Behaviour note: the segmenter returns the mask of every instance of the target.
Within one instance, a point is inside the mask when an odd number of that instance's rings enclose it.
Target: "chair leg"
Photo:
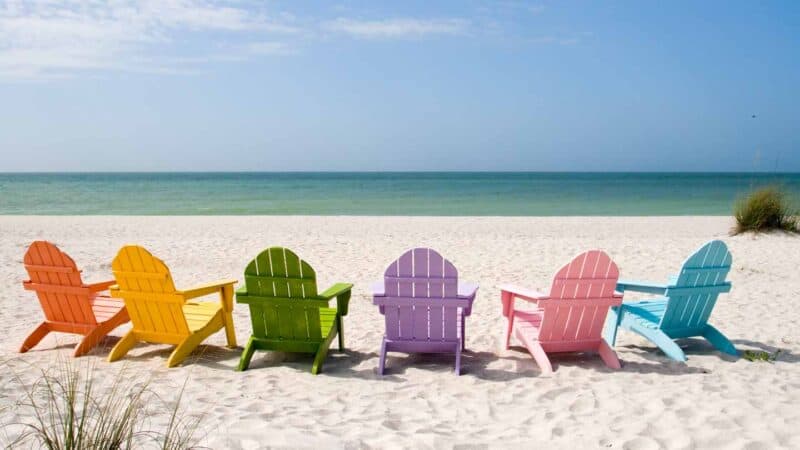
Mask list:
[[[108,361],[111,362],[115,361],[125,356],[129,350],[133,348],[137,344],[137,339],[133,330],[130,330],[112,349],[108,357]]]
[[[461,346],[457,342],[455,350],[455,373],[456,375],[460,375],[461,362]]]
[[[251,336],[248,341],[242,353],[237,369],[237,371],[244,371],[248,368],[255,350],[255,342],[253,337]]]
[[[320,345],[317,350],[315,358],[312,367],[311,373],[315,375],[321,371],[322,367],[330,347],[334,338],[340,331],[338,328],[338,321],[336,321],[330,332],[324,341],[320,343]]]
[[[228,305],[232,305],[233,301],[233,289],[232,285],[227,285],[222,288],[220,294],[222,298],[223,308],[222,313],[228,348],[233,348],[237,346],[235,331],[232,315],[232,307],[229,308]]]
[[[383,375],[384,374],[386,355],[386,338],[384,337],[382,341],[380,353],[379,358],[379,366],[378,371],[379,375]]]
[[[553,371],[552,366],[546,353],[538,342],[533,342],[535,343],[530,343],[527,347],[529,351],[539,366],[542,374],[551,374]]]
[[[655,329],[634,328],[631,330],[640,334],[648,339],[656,345],[670,358],[676,361],[685,362],[687,359],[684,353],[671,337],[666,335],[663,331]]]
[[[208,336],[204,333],[197,332],[185,338],[172,352],[167,362],[167,367],[174,367],[178,365],[195,350],[204,339]]]
[[[25,353],[36,345],[51,331],[49,327],[46,322],[43,322],[27,337],[20,348],[19,353]]]
[[[738,356],[738,352],[732,342],[713,326],[707,325],[703,333],[703,337],[708,340],[711,344],[721,352],[735,356]]]
[[[343,326],[343,320],[342,316],[337,313],[336,317],[338,332],[338,349],[343,352],[345,349],[344,339]]]
[[[108,327],[101,324],[88,333],[76,347],[73,354],[75,358],[87,353],[91,350],[107,335],[110,330]]]
[[[601,358],[608,367],[617,370],[621,369],[621,364],[615,352],[604,339],[601,339],[600,346],[598,349],[598,352]]]
[[[316,376],[322,369],[323,364],[327,355],[328,350],[328,346],[324,341],[318,349],[312,365],[311,373]]]
[[[97,346],[101,340],[107,336],[114,329],[130,320],[126,310],[122,309],[111,318],[108,320],[99,324],[95,329],[88,333],[74,351],[74,356],[77,357],[81,356],[87,353]]]
[[[466,350],[466,345],[465,347],[466,339],[465,317],[465,315],[462,309],[461,314],[461,348],[462,350]]]
[[[514,321],[514,317],[513,313],[509,315],[508,320],[508,325],[506,330],[505,339],[505,349],[509,349],[510,347],[510,342],[513,329]]]
[[[604,326],[603,335],[604,340],[612,347],[615,345],[617,335],[622,315],[621,306],[619,307],[613,307],[609,308]]]

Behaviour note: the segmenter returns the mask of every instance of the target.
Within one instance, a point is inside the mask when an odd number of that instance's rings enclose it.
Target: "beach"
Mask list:
[[[110,377],[123,369],[147,379],[164,398],[173,398],[185,383],[183,402],[187,409],[206,413],[200,426],[208,448],[392,448],[507,448],[538,444],[551,448],[687,449],[692,448],[800,448],[800,322],[799,294],[800,240],[785,234],[728,236],[733,220],[725,216],[594,217],[144,216],[0,216],[0,319],[4,336],[0,343],[0,357],[12,370],[0,371],[0,400],[9,405],[20,397],[13,374],[26,380],[71,354],[80,337],[53,333],[27,354],[17,354],[20,343],[43,318],[37,300],[20,285],[26,277],[22,261],[26,247],[37,238],[52,241],[75,260],[87,283],[111,278],[110,263],[122,244],[140,244],[168,264],[178,289],[230,277],[241,281],[245,265],[265,247],[288,246],[316,269],[320,290],[338,281],[355,283],[349,313],[344,319],[345,353],[331,352],[320,375],[310,375],[311,355],[257,352],[248,372],[233,371],[251,330],[248,309],[236,304],[234,318],[239,349],[226,349],[224,331],[211,336],[192,357],[177,368],[165,368],[170,346],[139,344],[120,362],[106,363],[105,355],[130,325],[120,327],[96,349],[76,363],[92,362],[99,376]],[[577,254],[588,249],[604,249],[619,266],[621,277],[664,282],[694,250],[711,239],[724,239],[733,254],[732,291],[721,296],[709,321],[731,339],[739,350],[780,351],[774,362],[755,362],[723,355],[699,338],[678,341],[688,356],[687,364],[672,361],[644,338],[621,330],[616,347],[623,369],[610,371],[596,354],[552,355],[555,373],[544,377],[530,355],[515,340],[508,351],[501,344],[505,321],[501,314],[499,285],[510,283],[546,290],[555,272]],[[461,376],[454,375],[452,355],[389,355],[385,377],[376,374],[384,323],[371,299],[369,284],[381,278],[386,267],[409,247],[433,247],[457,267],[460,279],[481,285],[467,326]],[[18,409],[0,410],[0,424],[20,421]]]

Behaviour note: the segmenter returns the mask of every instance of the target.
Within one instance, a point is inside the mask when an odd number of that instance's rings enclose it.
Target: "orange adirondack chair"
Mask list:
[[[24,258],[24,265],[31,279],[23,282],[24,289],[36,292],[46,319],[26,338],[19,351],[24,353],[31,349],[51,331],[78,334],[85,336],[75,349],[74,356],[78,357],[88,352],[100,342],[107,334],[120,325],[130,321],[123,302],[100,294],[116,283],[114,280],[91,284],[84,284],[74,261],[49,241],[35,241],[29,247]]]

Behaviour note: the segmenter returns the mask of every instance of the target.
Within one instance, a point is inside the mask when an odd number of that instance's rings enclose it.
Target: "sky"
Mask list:
[[[0,172],[21,171],[404,171],[409,170],[528,171],[800,171],[800,1],[784,1],[414,1],[107,0],[0,0]]]

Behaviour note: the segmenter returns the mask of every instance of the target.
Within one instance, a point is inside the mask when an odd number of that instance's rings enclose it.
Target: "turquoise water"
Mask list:
[[[64,215],[88,214],[139,215],[461,215],[548,216],[571,215],[729,215],[736,197],[756,186],[781,183],[796,199],[800,198],[800,174],[688,173],[427,173],[140,173],[0,174],[0,214],[41,214]]]

